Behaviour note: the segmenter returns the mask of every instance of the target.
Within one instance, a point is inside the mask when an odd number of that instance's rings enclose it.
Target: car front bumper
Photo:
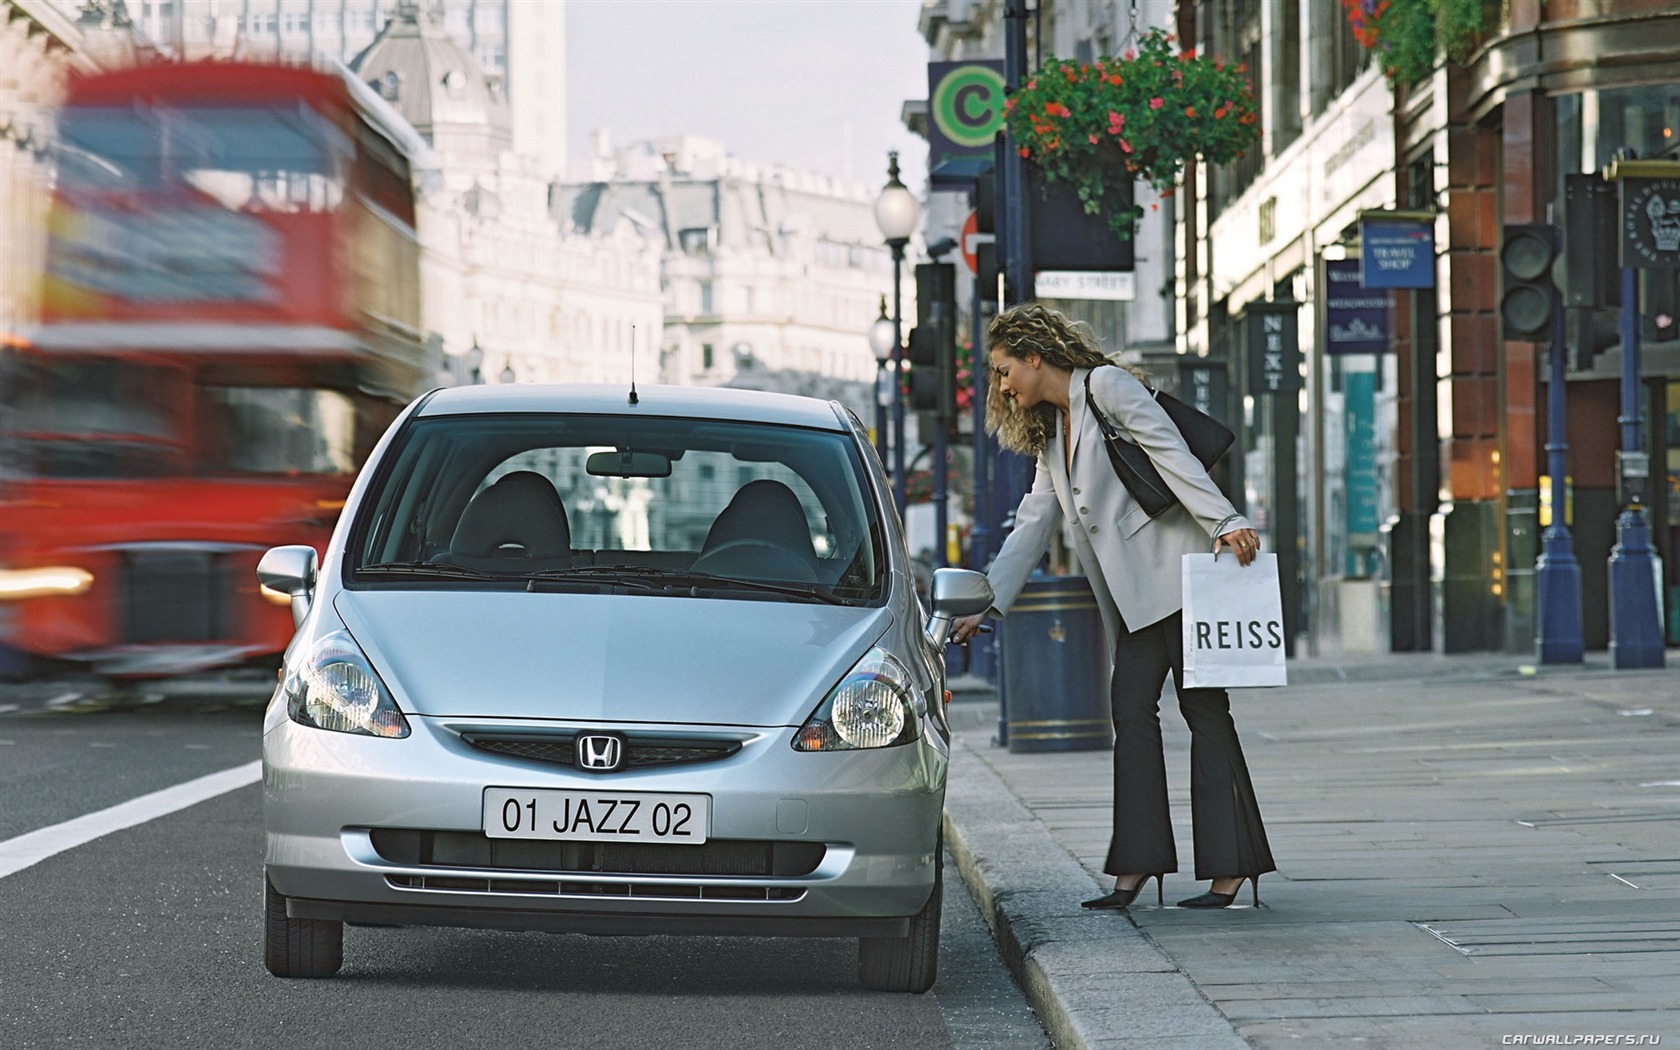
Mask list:
[[[743,746],[731,757],[689,765],[601,774],[489,754],[472,748],[463,737],[486,727],[467,719],[410,717],[411,736],[393,741],[324,731],[271,717],[264,742],[264,802],[266,874],[295,918],[621,934],[648,933],[898,936],[927,900],[934,885],[947,756],[930,734],[908,745],[877,750],[804,753],[791,749],[791,728],[578,725],[496,720],[497,732],[576,729],[733,735]],[[596,859],[583,867],[508,866],[493,862],[483,831],[483,793],[487,787],[695,793],[712,798],[710,840],[790,850],[815,861],[794,874],[684,874],[615,868]],[[440,862],[428,849],[398,854],[387,846],[394,830],[457,844]],[[693,848],[649,846],[641,850]]]

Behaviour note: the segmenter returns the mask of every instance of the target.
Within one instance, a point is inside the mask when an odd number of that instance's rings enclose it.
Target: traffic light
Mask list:
[[[1552,266],[1557,253],[1556,230],[1547,224],[1509,224],[1504,227],[1499,250],[1500,274],[1499,313],[1503,339],[1542,342],[1550,339],[1556,290],[1552,282]]]
[[[954,351],[956,306],[954,264],[930,263],[916,266],[917,306],[918,324],[910,333],[907,350],[910,367],[910,407],[917,412],[932,412],[947,420],[955,419],[955,355]]]

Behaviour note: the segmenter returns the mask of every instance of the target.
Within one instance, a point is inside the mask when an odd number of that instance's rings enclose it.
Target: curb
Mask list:
[[[1081,911],[1078,900],[1101,891],[1095,879],[1050,834],[985,762],[953,735],[945,811],[945,844],[993,933],[1001,953],[1058,1050],[1141,1048],[1216,1050],[1247,1050],[1249,1045],[1180,968],[1163,954],[1127,917]]]

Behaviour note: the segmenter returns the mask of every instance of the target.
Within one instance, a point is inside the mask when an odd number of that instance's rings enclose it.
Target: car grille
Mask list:
[[[513,894],[648,900],[653,899],[787,902],[800,900],[807,892],[801,887],[725,886],[706,884],[667,883],[655,884],[613,883],[571,880],[466,878],[453,876],[387,875],[387,884],[395,888],[492,894]]]
[[[626,756],[620,770],[687,764],[719,760],[740,752],[742,745],[740,740],[626,735]],[[513,758],[571,767],[575,766],[575,733],[543,735],[490,735],[473,733],[462,738],[476,750]]]
[[[568,842],[491,838],[480,833],[394,829],[372,829],[369,838],[379,857],[394,864],[552,873],[674,876],[797,877],[811,874],[823,860],[827,846],[817,842],[716,839],[697,845]]]

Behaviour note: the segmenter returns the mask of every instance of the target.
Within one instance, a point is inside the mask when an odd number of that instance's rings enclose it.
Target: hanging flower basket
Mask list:
[[[1416,83],[1434,70],[1438,51],[1443,51],[1449,60],[1463,64],[1481,42],[1490,22],[1484,0],[1341,0],[1357,43],[1376,54],[1391,86]]]
[[[1189,51],[1174,53],[1171,34],[1155,28],[1144,35],[1135,49],[1087,63],[1051,59],[1005,103],[1010,130],[1022,156],[1037,164],[1048,178],[1074,187],[1087,215],[1107,214],[1110,227],[1124,239],[1144,209],[1128,201],[1130,180],[1142,178],[1163,195],[1170,195],[1186,162],[1199,157],[1213,164],[1228,164],[1256,145],[1259,133],[1255,103],[1244,65],[1232,67]]]

